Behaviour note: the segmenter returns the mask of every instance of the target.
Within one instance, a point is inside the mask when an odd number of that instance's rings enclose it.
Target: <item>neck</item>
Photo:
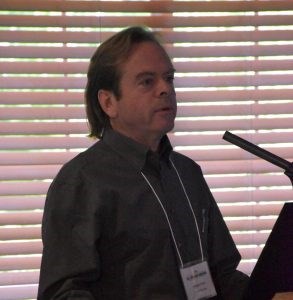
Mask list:
[[[151,139],[145,140],[137,138],[134,138],[135,141],[144,145],[154,152],[156,152],[158,149],[160,144],[161,138]]]

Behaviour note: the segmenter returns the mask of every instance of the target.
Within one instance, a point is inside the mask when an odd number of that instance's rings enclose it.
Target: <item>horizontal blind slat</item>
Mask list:
[[[259,247],[255,246],[250,248],[244,249],[241,247],[239,250],[241,256],[243,261],[248,260],[255,260],[255,257],[259,257],[259,256],[263,249],[263,247]]]
[[[233,189],[226,191],[221,191],[217,190],[212,192],[216,200],[220,204],[224,203],[245,202],[251,201],[260,202],[278,202],[282,203],[286,201],[292,201],[292,191],[290,188],[290,183],[288,178],[288,188],[280,191],[277,187],[269,189],[254,189],[250,187],[246,187],[246,189]]]
[[[248,63],[247,61],[205,61],[189,62],[191,61],[185,62],[174,62],[174,66],[177,72],[194,72],[196,69],[196,72],[212,72],[216,73],[227,72],[249,72],[247,71],[253,72],[266,71],[293,70],[293,60],[287,59],[279,60],[277,64],[275,60],[252,60]]]
[[[199,87],[232,87],[261,86],[266,86],[270,85],[274,86],[283,85],[292,85],[292,74],[281,74],[277,76],[269,74],[267,75],[242,75],[234,76],[230,75],[222,76],[199,76],[177,77],[175,78],[176,88]],[[84,76],[80,77],[59,77],[22,77],[21,80],[17,77],[0,77],[0,88],[11,89],[80,89],[84,88],[86,84],[86,80]]]
[[[13,149],[19,149],[17,150],[25,149],[29,150],[48,149],[72,149],[77,148],[84,149],[92,145],[94,143],[89,138],[81,137],[49,137],[43,136],[45,137],[3,137],[1,142],[0,149],[6,149],[4,150]]]
[[[284,186],[288,186],[290,182],[289,182],[287,177],[282,174],[271,175],[269,174],[264,175],[262,174],[248,174],[240,176],[235,176],[217,177],[207,178],[207,182],[211,188],[238,188],[253,187]],[[238,213],[245,214],[245,211],[242,210]],[[235,215],[238,209],[236,208]]]
[[[15,256],[11,257],[0,257],[0,269],[4,271],[7,270],[7,271],[12,270],[28,270],[39,269],[40,267],[40,263],[41,259],[39,254],[39,256],[19,257]]]
[[[280,168],[273,164],[269,163],[262,159],[251,159],[249,160],[232,160],[228,162],[226,161],[201,161],[200,164],[204,174],[206,175],[225,174],[248,174],[253,172],[262,174],[263,173],[267,173],[280,172]]]
[[[276,218],[266,219],[252,219],[254,218],[246,220],[248,219],[233,220],[225,219],[225,221],[229,229],[229,230],[234,231],[256,230],[270,230],[276,222]]]
[[[215,47],[215,45],[207,46],[196,46],[184,47],[165,45],[165,47],[171,57],[179,57],[192,58],[196,57],[200,58],[207,57],[248,57],[259,56],[263,57],[268,56],[288,56],[292,55],[293,45],[289,44],[284,46],[285,45],[274,45],[236,46],[219,46]],[[57,47],[45,46],[42,47],[38,46],[16,46],[11,47],[1,47],[1,57],[6,58],[48,58],[53,59],[57,58],[64,59],[87,59],[92,56],[96,48],[87,46],[81,47],[55,46]]]
[[[27,91],[21,92],[18,88],[17,91],[5,91],[1,92],[0,97],[0,104],[12,105],[13,104],[26,104],[35,105],[39,104],[46,105],[63,104],[61,105],[80,104],[84,104],[84,99],[83,92],[55,91]],[[292,92],[293,94],[293,89]]]
[[[0,195],[6,196],[23,195],[43,195],[47,193],[50,184],[48,182],[38,181],[11,182],[9,181],[6,182],[2,181],[4,182],[0,182]],[[0,225],[1,224],[3,224],[1,222],[5,222],[5,220],[10,222],[11,219],[9,215],[3,214],[2,216],[4,221],[0,221]],[[15,220],[13,224],[17,224],[18,220]]]
[[[46,77],[24,77],[20,79],[16,77],[0,77],[0,88],[11,89],[81,89],[85,87],[86,81],[85,77],[77,77],[79,78],[71,77],[54,77],[50,78]]]
[[[39,280],[39,271],[29,271],[23,272],[7,271],[2,273],[0,273],[0,293],[4,298],[3,291],[4,290],[3,286],[24,285],[37,284]],[[21,297],[25,297],[25,295],[21,293]],[[12,294],[8,295],[11,297]],[[3,299],[7,299],[9,298],[5,298]]]
[[[32,166],[1,166],[0,180],[23,180],[46,179],[55,177],[60,168],[60,165],[55,165],[57,166],[51,165],[34,165]]]
[[[33,284],[25,285],[20,284],[18,285],[17,285],[0,286],[0,291],[1,297],[6,300],[11,300],[30,299],[35,299],[37,296],[38,285],[37,284]]]
[[[230,75],[224,76],[195,76],[183,77],[175,78],[175,83],[178,88],[187,87],[231,87],[236,86],[234,87],[257,86],[266,86],[270,85],[274,86],[283,85],[292,85],[292,74],[281,74],[277,76],[273,75],[240,75],[228,76]]]
[[[224,116],[234,116],[265,115],[284,114],[286,115],[293,111],[293,99],[290,103],[281,103],[263,104],[257,103],[248,105],[247,103],[240,104],[231,106],[231,104],[225,105],[200,105],[194,101],[182,105],[178,105],[177,117],[191,117]],[[13,108],[7,107],[3,110],[0,111],[0,118],[3,120],[32,120],[37,118],[39,120],[58,120],[58,119],[62,120],[79,119],[84,120],[86,116],[84,107],[68,107],[14,107]]]
[[[270,233],[271,232],[253,231],[249,231],[251,232],[240,233],[236,233],[232,232],[232,236],[234,241],[238,244],[243,246],[240,248],[241,254],[242,254],[244,259],[254,258],[257,257],[262,250],[262,247],[259,247],[259,245],[261,245],[265,244]],[[258,247],[253,247],[253,248],[250,246],[258,246]],[[246,249],[245,245],[249,246]]]
[[[224,42],[254,42],[269,41],[292,40],[293,30],[288,29],[286,30],[278,30],[262,31],[258,30],[244,31],[228,31],[230,30],[222,31],[216,30],[213,32],[189,32],[185,30],[179,31],[174,31],[171,29],[161,33],[162,38],[165,43],[201,43]],[[36,42],[41,43],[98,43],[109,38],[114,33],[105,31],[99,32],[85,32],[83,31],[78,34],[77,32],[61,31],[50,32],[48,31],[41,31],[37,36],[34,31],[22,30],[14,31],[10,30],[8,31],[2,30],[0,33],[0,40],[5,42],[32,43]]]
[[[242,116],[236,117],[232,120],[227,120],[223,119],[219,120],[213,120],[213,123],[209,120],[186,120],[183,118],[178,118],[176,121],[175,131],[183,132],[206,131],[216,131],[237,130],[249,130],[253,127],[255,130],[268,129],[280,129],[278,130],[287,129],[292,129],[292,119],[284,114],[283,118],[279,115],[278,122],[274,122],[270,119],[266,119],[252,118],[248,120],[246,119],[241,119]]]
[[[214,134],[209,134],[205,135],[201,134],[197,135],[195,134],[183,135],[179,135],[171,134],[169,135],[173,145],[178,146],[199,145],[197,146],[210,145],[218,145],[216,146],[225,145],[230,145],[232,144],[222,139],[222,133],[216,133]],[[267,133],[249,133],[241,134],[242,138],[254,144],[258,145],[268,143],[291,143],[293,140],[293,132],[271,132]],[[244,149],[243,152],[249,154]],[[273,150],[267,149],[269,151],[274,152]],[[280,149],[276,149],[277,152]],[[237,146],[232,145],[236,148]]]
[[[179,102],[191,101],[193,100],[199,102],[206,102],[229,101],[238,101],[253,100],[257,101],[264,100],[284,100],[293,99],[293,88],[284,89],[280,87],[275,89],[271,88],[266,89],[262,90],[257,89],[249,90],[219,90],[215,91],[211,90],[197,91],[177,91],[177,95]]]
[[[193,11],[198,12],[209,12],[222,11],[227,12],[254,11],[258,10],[262,11],[269,10],[289,10],[293,9],[293,2],[281,0],[277,1],[218,1],[214,2],[198,1],[193,2],[179,1],[161,1],[159,0],[155,2],[133,1],[124,1],[122,7],[120,1],[68,1],[70,2],[59,0],[42,0],[41,2],[37,0],[28,0],[24,3],[20,0],[2,0],[0,3],[0,9],[4,10],[45,11],[71,11],[84,12],[101,11],[110,12],[114,11],[125,12],[142,12],[146,11],[155,13],[156,12],[171,12],[175,11],[180,12],[189,12]]]
[[[14,227],[10,228],[4,227],[0,227],[0,239],[1,241],[20,240],[25,240],[40,239],[41,237],[41,226],[27,226],[23,227]],[[4,251],[3,250],[1,245],[0,251]]]
[[[1,15],[0,25],[2,26],[35,27],[69,27],[73,28],[78,27],[96,27],[100,25],[107,28],[118,27],[134,26],[138,24],[144,24],[152,28],[191,27],[238,26],[276,26],[293,24],[292,17],[289,15],[282,15],[282,19],[278,16],[262,15],[251,15],[235,16],[231,15],[223,16],[213,16],[212,18],[208,18],[205,16],[195,16],[189,15],[188,17],[172,15],[171,13],[166,12],[158,15],[151,15],[147,17],[143,16],[124,16],[122,15],[118,18],[114,16],[108,16],[106,15],[101,18],[100,16],[69,16],[65,15],[57,16],[41,16],[35,15],[34,17],[23,15]]]
[[[55,107],[20,107],[19,108],[15,107],[9,108],[11,107],[6,107],[4,111],[0,111],[0,117],[3,121],[5,117],[8,120],[36,120],[36,118],[40,120],[44,119],[51,120],[49,119],[56,120],[61,119],[65,120],[76,119],[85,119],[86,117],[85,111],[84,107]]]
[[[220,205],[220,209],[222,213],[226,218],[230,216],[237,217],[245,217],[249,216],[254,217],[275,216],[278,216],[283,206],[283,203],[273,204],[269,203],[265,204],[254,204],[242,203],[244,204],[235,205],[227,206],[229,205],[221,206]]]
[[[293,70],[293,59],[285,59],[283,60],[279,60],[277,64],[275,60],[253,60],[249,63],[246,61],[215,61],[179,62],[175,61],[173,64],[177,72],[194,72],[195,69],[198,72],[218,72],[216,73],[225,72],[268,71]],[[41,74],[45,72],[47,74],[85,74],[86,73],[88,64],[87,62],[23,62],[17,61],[15,62],[2,62],[0,66],[0,72],[10,74]]]
[[[176,118],[175,127],[174,131],[179,132],[211,131],[226,131],[227,129],[232,130],[249,130],[253,127],[255,130],[266,129],[292,129],[292,122],[291,118],[284,114],[283,116],[278,116],[278,122],[273,123],[271,119],[266,119],[252,118],[248,120],[246,119],[242,119],[241,116],[236,117],[232,120],[215,120],[212,122],[209,120],[186,120],[183,118]],[[27,120],[24,122],[20,121],[16,122],[0,122],[0,134],[7,135],[11,135],[34,134],[38,135],[55,134],[59,134],[68,135],[73,133],[87,135],[88,133],[88,127],[87,123],[80,120],[80,122],[72,122],[64,121],[60,122],[46,121],[38,122],[36,127],[35,122],[31,122]]]
[[[52,152],[48,151],[41,152],[36,155],[35,153],[31,152],[22,152],[18,151],[16,152],[5,152],[1,153],[0,158],[0,165],[16,166],[19,165],[35,165],[42,164],[51,165],[62,164],[71,159],[78,154],[73,152],[56,151]]]
[[[12,212],[0,213],[1,218],[0,219],[0,225],[37,225],[41,224],[43,213],[40,211],[36,211],[32,212]]]
[[[246,151],[235,146],[230,148],[227,147],[219,149],[219,151],[212,150],[207,148],[203,150],[200,146],[198,149],[187,149],[183,148],[178,150],[175,146],[175,149],[188,156],[192,159],[198,162],[209,160],[211,161],[224,160],[233,162],[233,160],[247,160],[256,159],[255,155],[251,154]],[[292,159],[292,152],[293,154],[292,147],[279,147],[270,149],[269,147],[265,149],[283,158],[288,160]],[[271,164],[268,161],[267,164]],[[245,139],[249,141],[246,137]]]
[[[176,57],[195,58],[193,57],[201,58],[214,57],[212,58],[227,57],[231,57],[235,58],[240,57],[252,57],[281,56],[292,55],[293,45],[288,44],[282,45],[278,45],[277,43],[274,45],[240,45],[242,46],[237,45],[233,46],[225,45],[226,46],[212,44],[209,46],[206,45],[202,46],[195,45],[197,46],[190,45],[190,47],[176,46],[172,46],[167,44],[165,47],[172,58]]]
[[[0,210],[33,210],[38,209],[42,210],[44,206],[45,199],[45,195],[41,195],[33,196],[35,195],[27,196],[20,194],[21,195],[13,196],[1,196],[0,194]]]
[[[37,74],[41,73],[52,74],[81,74],[79,73],[86,74],[88,66],[88,62],[64,62],[66,61],[60,62],[25,62],[18,61],[14,62],[2,62],[0,66],[0,72],[10,74]],[[291,63],[287,61],[287,63]],[[286,64],[283,65],[286,66]]]
[[[41,240],[37,241],[7,241],[1,242],[0,247],[0,258],[1,260],[1,256],[5,256],[24,255],[41,254],[43,249],[43,248]]]
[[[200,106],[191,104],[190,106],[186,105],[178,107],[178,111],[177,116],[180,117],[200,117],[215,116],[213,117],[220,116],[237,116],[270,115],[285,114],[285,115],[289,114],[290,115],[293,110],[293,102],[284,104],[283,103],[277,104],[278,103],[270,104],[234,105],[223,105],[215,106],[217,105],[209,106]]]
[[[20,135],[25,134],[32,134],[30,135],[37,134],[43,135],[50,134],[84,134],[84,135],[88,134],[88,127],[86,122],[66,122],[68,121],[60,122],[47,122],[43,121],[37,123],[37,127],[35,122],[23,122],[0,122],[0,134],[16,134]]]

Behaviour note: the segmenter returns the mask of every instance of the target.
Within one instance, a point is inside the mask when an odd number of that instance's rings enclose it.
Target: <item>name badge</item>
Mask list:
[[[213,281],[210,272],[208,265],[206,261],[201,262],[196,264],[188,265],[186,267],[180,268],[180,271],[184,286],[185,290],[188,300],[201,300],[210,298],[217,295]]]

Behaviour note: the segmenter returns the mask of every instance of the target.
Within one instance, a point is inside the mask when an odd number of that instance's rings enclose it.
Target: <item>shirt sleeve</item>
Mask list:
[[[249,279],[247,275],[237,270],[237,267],[241,259],[241,257],[238,251],[221,213],[212,195],[207,186],[206,187],[210,193],[211,205],[209,216],[208,243],[208,249],[211,272],[219,295],[217,299],[232,300],[241,300]]]
[[[96,247],[100,234],[100,221],[97,217],[98,213],[93,205],[96,201],[97,194],[87,183],[83,184],[77,180],[64,180],[60,182],[57,178],[50,187],[47,197],[44,212],[42,228],[43,252],[40,274],[38,297],[39,300],[47,299],[69,299],[82,299],[86,300],[93,299],[98,299],[96,288],[100,275],[100,270],[99,255]]]

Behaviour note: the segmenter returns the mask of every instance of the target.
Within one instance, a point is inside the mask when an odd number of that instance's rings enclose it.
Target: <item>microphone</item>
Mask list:
[[[253,154],[278,166],[286,171],[285,174],[289,176],[287,173],[292,174],[293,164],[286,160],[254,144],[243,139],[238,136],[233,134],[228,131],[227,130],[223,136],[223,139]]]

